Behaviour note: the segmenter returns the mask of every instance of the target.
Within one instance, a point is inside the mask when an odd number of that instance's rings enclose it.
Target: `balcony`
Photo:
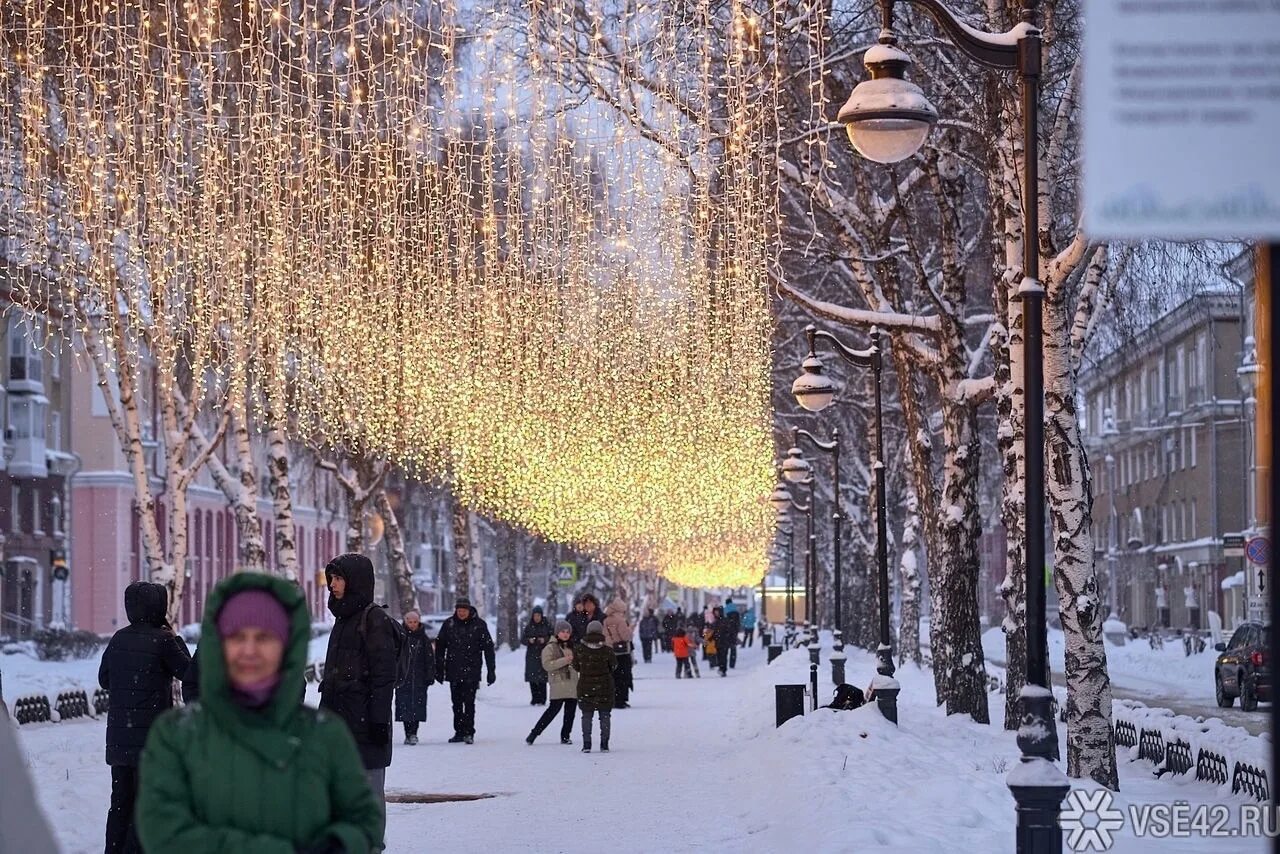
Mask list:
[[[10,426],[6,432],[6,447],[4,451],[10,476],[14,478],[48,478],[46,455],[46,423],[48,399],[41,395],[9,395],[8,405]]]

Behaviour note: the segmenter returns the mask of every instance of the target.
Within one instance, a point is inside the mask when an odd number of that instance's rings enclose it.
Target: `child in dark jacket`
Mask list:
[[[690,645],[684,629],[677,629],[671,641],[672,648],[676,659],[676,679],[682,678],[682,674],[692,679],[692,672],[690,668]]]
[[[575,648],[572,666],[580,673],[577,692],[579,707],[582,711],[583,753],[591,753],[593,716],[598,713],[600,717],[601,752],[608,752],[611,729],[611,717],[615,694],[614,671],[617,667],[617,657],[611,647],[605,642],[603,626],[601,622],[594,620],[587,625],[584,637]]]

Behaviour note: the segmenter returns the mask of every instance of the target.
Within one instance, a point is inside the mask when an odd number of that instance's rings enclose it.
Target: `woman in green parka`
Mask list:
[[[311,624],[304,599],[296,583],[258,573],[241,573],[224,580],[211,591],[203,622],[199,656],[200,700],[165,714],[152,726],[141,757],[137,820],[140,839],[147,854],[198,854],[233,851],[249,854],[365,854],[382,835],[382,812],[366,781],[357,748],[344,721],[330,714],[300,704]]]

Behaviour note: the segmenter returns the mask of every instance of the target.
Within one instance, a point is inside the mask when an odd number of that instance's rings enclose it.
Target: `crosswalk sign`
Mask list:
[[[560,562],[556,568],[556,582],[558,586],[565,587],[572,587],[578,582],[578,564],[575,562]]]

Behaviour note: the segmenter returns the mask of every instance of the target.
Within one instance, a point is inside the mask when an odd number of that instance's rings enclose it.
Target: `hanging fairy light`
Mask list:
[[[0,49],[4,85],[15,95],[0,105],[0,123],[18,149],[1,165],[34,227],[21,237],[35,263],[46,265],[49,245],[62,244],[54,267],[69,299],[113,305],[160,330],[157,375],[242,367],[262,393],[285,405],[301,431],[388,456],[415,470],[447,474],[470,505],[616,562],[699,586],[755,583],[772,534],[768,284],[765,271],[774,259],[777,187],[763,165],[773,145],[779,77],[767,62],[782,16],[770,5],[735,2],[727,28],[709,0],[626,3],[537,0],[516,11],[464,16],[453,0],[419,4],[291,4],[254,0],[217,4],[140,4],[126,0],[3,0],[11,36]],[[584,61],[602,70],[596,99],[579,102]]]

